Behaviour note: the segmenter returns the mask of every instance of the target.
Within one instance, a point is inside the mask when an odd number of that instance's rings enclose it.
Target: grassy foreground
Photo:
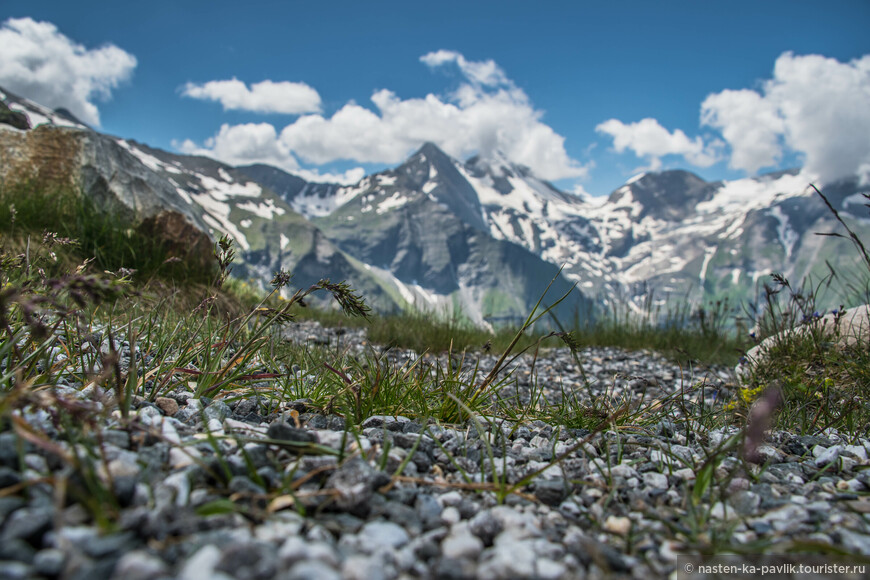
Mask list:
[[[324,280],[280,302],[275,296],[291,281],[288,273],[275,273],[272,293],[255,302],[236,291],[228,275],[233,256],[232,244],[225,238],[215,246],[215,269],[194,280],[180,280],[161,268],[168,259],[164,254],[130,256],[123,253],[134,236],[115,217],[107,221],[98,242],[87,229],[43,233],[42,213],[25,220],[24,202],[15,197],[12,211],[0,215],[3,236],[0,240],[0,431],[12,430],[46,450],[58,449],[51,436],[22,420],[23,413],[42,408],[54,414],[62,440],[92,449],[82,457],[59,453],[86,481],[89,508],[95,520],[112,527],[111,488],[100,477],[99,435],[110,414],[131,427],[139,407],[182,388],[195,398],[232,399],[256,396],[267,411],[291,400],[308,399],[312,408],[345,417],[349,438],[359,433],[361,421],[373,415],[404,415],[425,424],[480,426],[541,420],[558,428],[586,428],[593,435],[604,430],[643,429],[667,419],[686,431],[737,426],[739,434],[725,441],[697,470],[692,502],[728,484],[713,477],[725,454],[762,439],[765,426],[808,434],[833,427],[852,438],[867,437],[870,420],[870,362],[865,345],[852,352],[830,348],[830,338],[814,332],[778,343],[778,350],[746,378],[745,385],[712,403],[686,404],[705,384],[684,384],[678,393],[651,401],[598,401],[591,404],[569,394],[554,402],[537,392],[526,406],[497,398],[499,392],[517,382],[510,365],[515,356],[557,346],[569,348],[582,375],[584,347],[602,345],[656,349],[682,360],[726,364],[738,358],[743,338],[731,335],[716,308],[686,318],[683,326],[636,319],[608,320],[569,332],[535,334],[533,323],[548,311],[535,308],[521,328],[491,334],[459,322],[412,314],[402,318],[373,317],[361,297],[345,284]],[[374,348],[362,357],[331,348],[286,343],[280,331],[301,312],[300,303],[311,293],[328,293],[343,312],[342,324],[366,324],[371,342],[447,355],[396,365]],[[774,333],[813,304],[780,277],[778,288],[771,290],[758,333]],[[495,493],[500,500],[523,489],[536,474],[519,481],[506,481],[493,471],[492,480],[476,488]],[[83,405],[62,393],[67,389],[92,391],[101,405]],[[96,244],[103,248],[103,261],[92,262],[87,250]],[[57,209],[58,215],[69,216],[88,209],[73,205]],[[554,465],[580,449],[576,446],[548,462]],[[492,354],[496,362],[483,368],[482,355]],[[339,324],[330,314],[320,314],[328,324]],[[146,277],[130,274],[132,268],[147,272]],[[277,497],[293,489],[274,490]]]

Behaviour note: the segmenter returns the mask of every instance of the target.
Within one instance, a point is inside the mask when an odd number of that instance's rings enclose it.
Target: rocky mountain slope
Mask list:
[[[564,266],[564,275],[588,295],[607,302],[619,297],[636,308],[652,290],[661,300],[686,299],[695,302],[728,298],[736,302],[755,299],[772,272],[781,272],[796,283],[811,275],[817,282],[832,269],[849,279],[858,257],[848,240],[814,234],[845,231],[810,186],[811,178],[797,170],[726,182],[707,182],[692,173],[675,170],[637,175],[606,198],[583,198],[565,193],[504,158],[487,159],[473,158],[464,163],[450,158],[431,144],[426,144],[400,167],[368,177],[352,187],[301,183],[299,178],[262,165],[240,168],[258,182],[268,182],[289,204],[328,233],[330,239],[368,263],[384,264],[401,272],[403,253],[388,261],[383,249],[396,247],[397,238],[377,234],[394,228],[399,215],[432,215],[432,219],[418,220],[417,240],[446,231],[439,215],[449,215],[453,225],[497,241],[512,243],[554,265]],[[821,186],[822,192],[861,238],[870,233],[870,220],[862,193],[870,190],[854,178]],[[830,300],[848,300],[850,296],[831,296]],[[425,271],[416,273],[419,280],[427,280]]]
[[[552,298],[571,291],[559,313],[562,318],[595,313],[597,304],[622,300],[636,308],[652,289],[662,301],[674,296],[696,302],[709,299],[752,300],[771,271],[782,272],[794,281],[835,270],[846,276],[858,261],[847,240],[813,235],[817,232],[844,232],[809,186],[809,178],[797,171],[711,184],[684,170],[637,175],[606,198],[583,198],[561,191],[499,155],[460,162],[427,143],[399,167],[372,175],[351,186],[310,182],[271,166],[255,165],[235,168],[207,158],[174,154],[90,130],[67,116],[4,92],[9,109],[27,114],[33,131],[0,124],[0,153],[4,180],[36,170],[49,174],[64,166],[67,177],[97,200],[111,200],[143,222],[165,211],[176,217],[173,223],[214,238],[225,233],[234,239],[240,256],[234,274],[264,285],[280,267],[294,272],[296,285],[307,285],[322,277],[348,281],[382,311],[410,306],[445,312],[459,310],[476,322],[522,318],[553,279]],[[822,187],[834,206],[862,237],[870,231],[863,187],[855,180],[845,180]],[[199,244],[186,246],[205,259],[211,254]]]
[[[339,247],[382,276],[395,281],[404,299],[410,303],[435,310],[460,308],[478,322],[524,316],[553,279],[552,300],[569,291],[572,283],[559,272],[557,265],[546,261],[533,250],[509,240],[492,237],[476,191],[456,168],[457,163],[432,144],[426,144],[401,167],[368,177],[351,187],[306,183],[301,189],[295,176],[279,179],[275,169],[258,166],[239,168],[258,182],[268,181],[292,207],[303,213]],[[575,291],[559,312],[563,317],[586,316],[591,310],[591,303]]]
[[[233,274],[265,286],[279,268],[293,272],[293,285],[304,288],[322,278],[347,281],[375,307],[387,311],[411,306],[442,312],[460,311],[478,323],[489,317],[519,317],[528,312],[554,277],[553,292],[570,293],[561,310],[563,317],[590,310],[587,298],[558,273],[558,268],[519,246],[490,239],[483,230],[469,230],[447,213],[440,217],[445,231],[427,238],[423,222],[432,222],[423,207],[419,215],[407,212],[393,224],[372,222],[357,229],[368,241],[355,243],[345,229],[328,230],[294,210],[283,197],[242,171],[208,158],[172,154],[132,141],[100,134],[17,96],[4,93],[11,110],[25,113],[38,126],[30,131],[0,124],[0,155],[6,184],[26,181],[35,174],[78,187],[101,206],[127,214],[137,224],[151,218],[157,208],[171,209],[187,229],[214,238],[227,233],[234,240],[238,254]],[[280,177],[301,191],[325,191],[324,198],[334,205],[319,211],[325,215],[338,208],[341,187],[307,183],[283,173]],[[211,244],[180,244],[189,259],[210,259]],[[358,250],[393,245],[398,258]]]

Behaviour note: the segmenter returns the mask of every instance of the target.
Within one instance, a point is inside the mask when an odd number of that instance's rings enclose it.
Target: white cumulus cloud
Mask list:
[[[456,91],[445,97],[429,94],[422,98],[401,99],[394,92],[385,89],[374,92],[371,99],[377,111],[373,111],[354,103],[348,103],[331,117],[316,115],[302,117],[281,132],[280,140],[307,162],[323,163],[339,159],[350,159],[363,162],[397,163],[426,141],[435,143],[449,154],[460,158],[477,152],[484,156],[498,150],[515,162],[528,166],[538,175],[547,179],[581,177],[589,170],[569,157],[564,147],[564,138],[541,121],[543,114],[532,106],[527,95],[513,84],[493,61],[471,62],[458,52],[442,50],[421,56],[421,61],[431,67],[456,64],[465,80]]]
[[[758,90],[730,89],[711,94],[701,103],[700,124],[719,132],[722,137],[690,138],[680,129],[670,132],[651,117],[629,125],[613,118],[597,126],[597,131],[611,136],[616,152],[633,151],[637,156],[647,158],[653,171],[661,167],[661,157],[670,154],[682,155],[689,163],[703,168],[717,162],[728,144],[728,166],[754,174],[764,168],[778,168],[787,153],[800,155],[806,173],[823,182],[856,175],[870,183],[870,54],[846,63],[819,55],[796,55],[787,51],[776,60],[771,78],[760,83]]]
[[[262,163],[277,167],[298,175],[311,182],[323,182],[345,184],[354,184],[364,177],[365,171],[360,167],[352,168],[342,173],[326,172],[301,168],[292,152],[279,140],[274,126],[267,123],[250,123],[237,125],[223,124],[216,135],[206,140],[202,146],[188,139],[172,145],[184,154],[208,156],[234,166]]]
[[[422,56],[419,61],[433,68],[452,63],[456,64],[467,79],[477,84],[489,86],[508,85],[513,85],[504,72],[493,60],[479,61],[468,61],[461,53],[442,49]]]
[[[53,108],[65,107],[84,122],[96,126],[100,124],[99,110],[94,101],[110,99],[112,90],[130,77],[137,64],[136,58],[120,48],[110,44],[97,48],[89,49],[69,39],[52,23],[36,21],[30,18],[11,18],[4,21],[0,29],[0,84],[12,92]]]
[[[784,130],[784,124],[775,106],[753,90],[726,90],[707,97],[701,107],[701,124],[719,129],[725,141],[731,146],[732,152],[729,161],[729,167],[743,170],[753,174],[763,167],[775,166],[782,157],[781,137]]]
[[[595,131],[612,136],[614,149],[619,153],[630,150],[638,157],[647,159],[650,165],[648,169],[654,171],[659,170],[662,165],[661,157],[668,155],[681,155],[692,164],[701,167],[710,166],[718,160],[713,147],[706,145],[700,137],[691,140],[682,130],[669,131],[654,118],[645,118],[638,122],[626,124],[616,119],[610,119],[598,125]]]
[[[305,83],[287,82],[275,82],[268,80],[253,84],[249,87],[240,80],[234,78],[230,80],[209,81],[203,84],[187,83],[182,90],[182,95],[193,98],[220,102],[225,110],[240,110],[263,113],[297,114],[319,112],[321,108],[321,98],[317,91]]]
[[[175,146],[182,152],[188,154],[210,156],[232,165],[240,165],[256,163],[265,163],[288,170],[298,169],[298,163],[291,153],[278,140],[275,128],[269,123],[249,123],[237,125],[223,124],[217,134],[205,141],[204,146],[200,146],[188,139]]]
[[[430,94],[424,97],[403,99],[388,89],[375,90],[371,98],[374,110],[350,101],[330,116],[315,114],[304,115],[281,130],[276,142],[269,148],[312,164],[323,164],[341,160],[394,164],[402,161],[425,142],[433,142],[449,154],[461,158],[477,152],[484,156],[498,150],[514,162],[525,165],[542,178],[551,180],[584,176],[589,169],[567,155],[563,138],[541,120],[543,113],[533,107],[527,95],[513,84],[493,61],[470,62],[457,52],[443,50],[424,55],[420,61],[431,67],[456,65],[464,80],[455,91],[445,96]],[[206,147],[222,160],[231,162],[229,157],[221,157],[217,147],[222,140],[220,133]],[[239,156],[238,146],[234,144],[234,159]]]
[[[804,169],[825,181],[866,172],[870,164],[870,54],[846,63],[818,55],[797,56],[787,51],[776,60],[772,77],[763,84],[760,91],[726,91],[708,96],[702,106],[702,122],[720,130],[732,151],[731,166],[753,172],[762,166],[773,164],[787,150],[799,153],[804,157]]]

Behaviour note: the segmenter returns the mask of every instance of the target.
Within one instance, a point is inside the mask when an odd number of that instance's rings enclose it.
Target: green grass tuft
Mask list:
[[[4,244],[24,252],[29,239],[41,238],[49,232],[70,242],[53,250],[59,266],[52,271],[59,272],[73,264],[92,259],[95,268],[101,271],[130,271],[138,282],[156,279],[187,285],[209,284],[217,272],[217,265],[188,259],[150,233],[134,226],[128,217],[97,206],[95,202],[75,189],[67,186],[38,187],[32,184],[22,183],[13,187],[0,189],[0,230],[4,235]]]

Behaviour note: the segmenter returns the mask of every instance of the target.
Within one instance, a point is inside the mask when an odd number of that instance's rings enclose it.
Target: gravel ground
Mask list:
[[[68,481],[68,489],[87,484],[87,470],[74,471],[58,456],[87,453],[78,441],[69,441],[45,409],[25,408],[18,417],[52,435],[48,442],[25,436],[4,424],[0,444],[0,578],[54,578],[139,580],[306,579],[489,578],[675,578],[677,554],[730,549],[785,551],[785,546],[830,546],[858,558],[870,558],[870,440],[842,438],[835,430],[803,436],[774,431],[758,451],[764,466],[744,462],[734,449],[716,454],[737,430],[706,430],[700,424],[682,421],[678,414],[714,400],[729,389],[729,369],[685,369],[650,353],[597,348],[582,351],[583,368],[592,386],[576,392],[584,400],[653,400],[682,393],[682,408],[653,424],[592,433],[581,429],[556,429],[538,420],[519,425],[496,421],[449,428],[422,424],[405,417],[369,417],[356,437],[348,435],[343,417],[312,414],[303,401],[288,402],[278,413],[265,411],[251,398],[232,402],[193,398],[179,391],[155,404],[136,402],[136,421],[124,429],[116,414],[103,426],[95,476],[111,482],[120,514],[116,529],[102,533],[83,504],[47,481]],[[515,385],[501,394],[525,400],[537,389],[552,398],[585,385],[576,362],[565,348],[539,354],[517,362]],[[354,350],[365,349],[362,330],[334,331],[303,322],[288,330],[288,340],[340,343]],[[77,385],[57,385],[57,395],[87,408],[99,407],[98,394]],[[537,472],[531,483],[499,503],[497,480],[515,481]],[[706,472],[713,480],[705,494],[695,492],[711,454],[720,459]],[[399,364],[417,357],[415,353],[393,349],[384,354]],[[296,493],[276,498],[272,491],[293,480]],[[480,367],[487,370],[496,360],[487,354]],[[300,445],[322,453],[299,455]],[[401,477],[390,477],[404,464]]]

